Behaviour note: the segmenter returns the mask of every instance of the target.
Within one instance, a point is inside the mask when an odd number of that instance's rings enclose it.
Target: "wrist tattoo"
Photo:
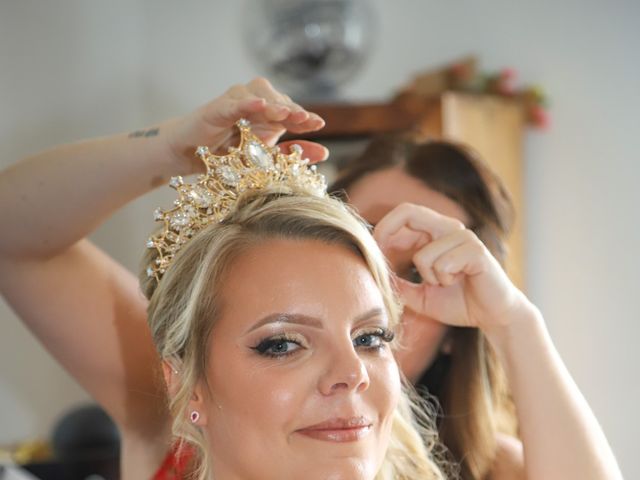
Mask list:
[[[159,128],[151,128],[153,129],[143,130],[138,130],[133,132],[128,135],[128,138],[132,138],[147,137],[157,136],[159,132]]]

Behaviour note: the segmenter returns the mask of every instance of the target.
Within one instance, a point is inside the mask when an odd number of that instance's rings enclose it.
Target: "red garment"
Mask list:
[[[160,468],[152,478],[152,480],[183,480],[187,478],[187,474],[191,472],[191,461],[194,456],[194,447],[188,444],[183,444],[181,448],[176,444],[166,456]]]

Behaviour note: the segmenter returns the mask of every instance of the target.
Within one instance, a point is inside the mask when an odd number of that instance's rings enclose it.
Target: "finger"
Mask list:
[[[283,96],[276,91],[266,79],[260,77],[253,80],[246,85],[241,84],[230,87],[221,98],[239,101],[250,99],[261,98],[267,108],[265,110],[265,117],[264,121],[279,121],[287,117],[290,113],[288,102],[283,100]]]
[[[292,104],[294,105],[289,106],[291,112],[287,120],[290,124],[299,124],[304,122],[309,119],[309,113],[297,104]]]
[[[403,203],[395,208],[379,221],[374,231],[374,236],[379,244],[384,245],[388,238],[403,227],[407,227],[417,231],[427,232],[434,239],[457,230],[464,230],[464,225],[459,220],[442,215],[426,207],[408,203]]]
[[[437,285],[443,287],[447,287],[452,285],[464,279],[465,276],[464,273],[456,272],[452,273],[446,269],[439,268],[435,265],[431,268],[437,280]]]
[[[228,88],[222,97],[232,99],[241,99],[245,97],[250,93],[245,85],[241,84],[235,84]]]
[[[268,104],[276,106],[287,107],[290,111],[294,109],[294,102],[292,102],[290,98],[276,90],[270,82],[265,77],[257,77],[249,82],[247,85],[247,90],[252,94],[256,95],[265,99]]]
[[[263,98],[277,116],[287,108],[290,114],[289,121],[299,123],[305,121],[309,118],[309,113],[305,109],[295,102],[288,96],[277,91],[269,81],[263,77],[257,77],[249,82],[247,85],[237,85],[230,88],[225,95],[230,98],[240,100],[250,96]]]
[[[305,121],[297,123],[293,122],[285,123],[283,124],[287,130],[293,133],[299,134],[313,131],[317,131],[325,126],[325,122],[321,117],[316,114],[311,112],[307,112],[308,117]]]
[[[267,121],[272,122],[281,123],[288,118],[291,114],[291,110],[288,106],[277,103],[267,101],[267,104],[264,113]]]
[[[245,87],[252,93],[262,97],[275,103],[279,103],[283,104],[287,103],[285,96],[276,90],[268,79],[264,77],[256,77],[249,82]]]
[[[262,77],[257,77],[247,84],[247,90],[253,94],[265,99],[270,107],[268,117],[269,121],[282,122],[284,128],[293,132],[297,133],[316,130],[324,126],[324,121],[316,114],[309,112],[300,105],[293,101],[289,96],[277,91],[267,79]],[[297,124],[301,128],[294,128]]]
[[[304,122],[308,120],[310,116],[310,112],[306,110],[300,105],[292,100],[288,95],[281,94],[283,104],[289,107],[291,114],[287,121],[292,123],[297,124]]]
[[[386,252],[390,252],[393,251],[397,253],[403,252],[406,254],[412,254],[418,249],[432,241],[432,237],[427,233],[414,230],[408,227],[401,227],[399,230],[387,238],[384,245],[381,245],[381,249]]]
[[[485,270],[487,250],[478,239],[477,243],[476,241],[465,242],[454,248],[449,250],[441,255],[433,264],[433,269],[440,282],[444,287],[452,284],[466,276],[472,276],[481,273]]]
[[[309,127],[314,129],[315,130],[320,129],[324,127],[326,123],[324,119],[319,115],[315,113],[311,112],[310,117],[308,121],[311,125],[316,125],[313,127]]]
[[[290,147],[295,144],[299,145],[303,149],[302,157],[309,159],[310,163],[317,163],[326,160],[329,155],[328,149],[319,143],[302,140],[298,140],[294,141],[289,141],[283,142],[278,145],[282,152],[287,154],[291,152]]]
[[[432,285],[449,285],[453,281],[453,277],[450,272],[446,272],[435,268],[436,261],[444,255],[445,253],[454,249],[465,243],[473,241],[474,236],[473,232],[466,230],[460,230],[441,237],[430,242],[415,252],[412,259],[413,263],[423,279]]]
[[[273,104],[273,109],[277,111],[279,115],[275,121],[279,122],[287,130],[293,133],[303,133],[317,130],[324,127],[325,123],[323,119],[315,113],[307,111],[301,106],[293,102],[288,102],[284,104],[280,103]],[[285,107],[289,110],[287,116],[282,115],[281,112],[286,111],[281,107]]]
[[[320,117],[316,114],[308,111],[303,107],[297,103],[292,101],[289,97],[285,95],[286,100],[285,105],[289,107],[291,111],[291,115],[287,120],[293,124],[300,124],[312,120],[312,123],[318,120],[321,120]]]
[[[290,108],[292,113],[288,120],[290,124],[287,128],[287,130],[293,131],[291,127],[296,124],[306,123],[303,127],[305,131],[316,130],[324,126],[324,120],[318,115],[305,109],[305,108],[291,99],[288,95],[281,93],[280,95],[282,102]]]
[[[430,285],[435,286],[440,284],[438,279],[433,269],[430,265],[423,265],[416,268],[422,279],[424,284],[426,283]]]
[[[254,96],[249,96],[242,99],[220,98],[206,105],[203,115],[205,122],[216,127],[230,127],[238,120],[244,116],[252,116],[261,112],[266,108],[266,103],[264,99]]]
[[[419,285],[397,277],[394,277],[394,285],[403,304],[414,312],[422,313],[426,311],[431,289],[436,288],[425,285]]]
[[[257,113],[263,111],[266,106],[266,101],[262,98],[252,96],[242,100],[238,101],[237,109],[239,114],[250,114]]]

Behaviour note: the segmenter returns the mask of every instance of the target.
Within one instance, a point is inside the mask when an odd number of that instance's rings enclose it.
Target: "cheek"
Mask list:
[[[448,330],[447,326],[430,318],[418,315],[409,310],[405,310],[402,319],[402,333],[399,344],[400,345],[395,354],[397,360],[403,373],[412,382],[416,381],[434,360],[438,353],[441,344]]]
[[[370,381],[370,397],[375,404],[376,409],[383,419],[391,416],[393,412],[396,408],[400,397],[401,387],[400,373],[398,365],[390,352],[385,358],[381,358],[379,361],[373,362],[369,365],[368,370]]]
[[[380,468],[388,450],[396,414],[401,395],[401,381],[399,367],[390,351],[387,359],[381,362],[377,362],[369,367],[370,387],[368,391],[371,410],[377,411],[379,428],[374,443],[370,444],[369,454],[376,471]]]
[[[210,382],[214,405],[223,425],[233,422],[235,428],[245,428],[257,432],[264,431],[273,433],[277,431],[286,432],[288,426],[292,421],[292,412],[299,411],[309,391],[309,379],[296,370],[284,368],[276,360],[268,359],[257,361],[248,354],[244,353],[210,369]]]
[[[255,358],[245,352],[233,354],[228,350],[223,362],[209,368],[209,379],[212,399],[207,406],[208,413],[207,434],[215,460],[222,461],[244,474],[243,478],[277,478],[276,473],[285,466],[273,463],[273,458],[280,458],[290,449],[289,440],[291,432],[299,427],[299,412],[303,410],[311,388],[310,375],[295,368],[290,369],[276,360]],[[254,459],[247,465],[246,458]]]

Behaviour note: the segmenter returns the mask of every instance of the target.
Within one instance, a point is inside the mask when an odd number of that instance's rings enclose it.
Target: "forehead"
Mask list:
[[[371,274],[360,256],[343,245],[330,245],[316,240],[290,240],[274,239],[249,248],[233,262],[222,286],[222,313],[221,322],[231,318],[234,330],[245,330],[264,316],[276,313],[304,314],[322,319],[343,319],[347,321],[375,307],[384,308],[382,296]]]
[[[400,167],[388,168],[370,173],[353,184],[349,189],[349,201],[365,219],[374,225],[392,209],[402,203],[411,203],[425,206],[447,216],[455,218],[468,225],[469,221],[467,214],[461,206],[446,196],[430,188],[418,179],[408,174]]]

